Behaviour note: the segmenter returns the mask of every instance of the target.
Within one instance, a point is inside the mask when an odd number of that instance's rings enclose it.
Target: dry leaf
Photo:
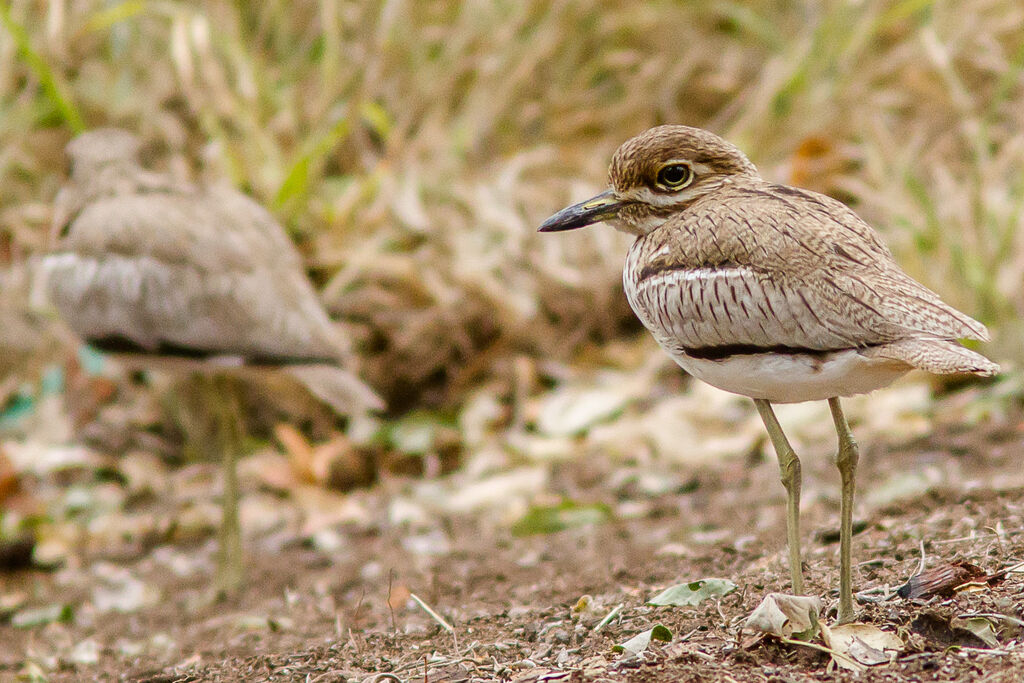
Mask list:
[[[981,640],[990,648],[998,648],[1000,644],[992,621],[984,617],[977,616],[966,618],[956,617],[950,620],[950,626],[955,629],[965,629]]]
[[[882,630],[872,625],[860,623],[849,623],[828,627],[822,624],[822,636],[825,643],[834,653],[833,658],[835,664],[845,669],[856,671],[868,666],[873,666],[891,662],[894,655],[903,649],[903,642],[896,634]]]
[[[821,601],[815,596],[796,596],[778,593],[769,593],[749,616],[744,624],[744,628],[783,638],[809,639],[815,635],[818,627],[818,614],[821,609]]]
[[[309,482],[316,481],[313,465],[314,457],[314,449],[297,428],[287,423],[278,423],[274,428],[274,434],[284,449],[290,463],[295,472],[302,481]]]
[[[408,602],[411,596],[411,592],[406,584],[400,582],[390,586],[387,598],[387,604],[389,609],[397,611],[403,609]]]
[[[586,388],[575,386],[564,386],[548,394],[539,408],[537,418],[537,428],[540,433],[549,436],[572,436],[580,434],[596,423],[607,420],[623,410],[630,398],[626,393],[610,389]]]
[[[992,647],[986,641],[982,634],[987,635],[984,628],[986,624],[976,623],[970,623],[973,619],[962,619],[940,611],[929,610],[922,612],[914,618],[910,625],[912,631],[924,637],[931,647],[942,649],[953,647],[971,647],[975,648]]]

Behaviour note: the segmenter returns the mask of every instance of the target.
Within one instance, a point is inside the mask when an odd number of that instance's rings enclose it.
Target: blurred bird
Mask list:
[[[903,273],[876,233],[845,205],[824,195],[765,181],[742,151],[705,129],[661,125],[627,141],[614,153],[609,172],[611,189],[553,215],[539,228],[542,233],[573,229],[604,221],[636,237],[625,261],[623,281],[630,306],[661,346],[686,372],[718,388],[753,398],[777,453],[787,496],[787,531],[793,592],[803,592],[799,540],[800,463],[775,416],[771,404],[827,399],[840,443],[836,462],[842,479],[839,622],[853,620],[851,564],[852,511],[858,450],[838,399],[883,387],[914,368],[936,373],[996,374],[998,365],[957,343],[958,339],[988,340],[986,327],[942,302],[937,295]]]
[[[235,590],[243,580],[235,460],[241,443],[233,375],[258,369],[280,369],[294,376],[341,414],[351,415],[384,408],[379,398],[355,376],[348,338],[329,318],[305,274],[301,257],[281,226],[257,203],[230,187],[194,185],[142,168],[139,139],[129,131],[99,128],[78,136],[67,145],[71,176],[56,198],[54,225],[56,249],[43,260],[47,292],[64,321],[91,346],[115,354],[133,368],[172,368],[196,374],[206,387],[207,407],[218,420],[225,486],[217,588],[224,593]]]

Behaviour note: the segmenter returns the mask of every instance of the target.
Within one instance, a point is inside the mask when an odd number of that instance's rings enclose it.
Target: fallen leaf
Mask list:
[[[72,605],[58,603],[41,607],[24,609],[14,614],[11,619],[11,625],[17,628],[31,628],[56,622],[67,623],[71,622],[74,616]]]
[[[67,658],[70,663],[86,666],[94,666],[99,663],[101,648],[95,640],[87,639],[79,642],[72,648]]]
[[[439,528],[421,533],[410,535],[401,539],[401,546],[409,553],[420,556],[439,557],[446,555],[451,552],[451,542],[447,534]]]
[[[297,471],[292,460],[283,455],[268,451],[251,454],[239,466],[239,473],[243,476],[250,471],[263,487],[279,493],[290,493],[311,482],[308,470],[303,476]]]
[[[399,610],[403,609],[411,598],[411,591],[406,584],[400,582],[390,586],[387,598],[387,604],[390,610]]]
[[[818,615],[821,609],[821,601],[815,596],[796,596],[778,593],[769,593],[749,616],[744,624],[744,628],[783,638],[793,638],[801,640],[808,640],[816,634],[819,628]]]
[[[550,475],[549,468],[541,467],[521,467],[513,470],[470,481],[460,481],[460,485],[456,487],[436,488],[434,501],[441,510],[453,513],[468,513],[497,508],[517,508],[517,501],[534,496],[545,488]]]
[[[539,409],[537,419],[537,428],[540,433],[550,436],[573,436],[583,433],[591,426],[614,416],[622,411],[631,397],[624,392],[606,389],[583,388],[572,386],[567,386],[554,391],[546,397]]]
[[[294,471],[302,481],[309,483],[317,481],[313,469],[314,449],[299,430],[290,424],[282,422],[274,426],[274,435],[282,446]]]
[[[130,613],[157,604],[163,596],[155,585],[145,582],[131,574],[130,570],[108,563],[102,562],[94,565],[92,571],[99,582],[93,587],[91,599],[94,607],[100,613],[113,612]]]
[[[30,473],[42,478],[54,472],[77,470],[99,470],[106,462],[103,458],[85,447],[79,446],[50,445],[46,443],[34,441],[12,442],[4,442],[5,452],[14,468],[20,473]]]
[[[695,606],[708,599],[725,596],[737,590],[737,585],[730,580],[715,578],[707,578],[696,581],[671,586],[649,600],[647,604],[657,606]]]
[[[978,648],[987,646],[985,641],[971,630],[961,621],[951,615],[932,610],[922,612],[914,618],[910,625],[912,631],[924,637],[931,647],[939,649],[945,649],[951,647],[973,647]]]
[[[594,600],[592,596],[588,595],[582,595],[570,609],[570,616],[573,618],[578,618],[583,614],[594,610]]]
[[[0,594],[0,619],[5,619],[22,607],[28,602],[29,598],[28,592],[20,591],[15,592]]]
[[[1000,644],[993,624],[989,619],[982,617],[974,617],[964,618],[956,617],[950,620],[951,627],[965,629],[978,638],[991,648],[997,648]]]
[[[624,653],[633,657],[637,656],[646,650],[652,640],[667,642],[671,642],[672,638],[671,631],[665,626],[658,624],[651,629],[642,632],[634,636],[624,643],[612,647],[613,652]]]
[[[896,472],[887,477],[877,484],[872,486],[865,494],[864,499],[874,508],[878,508],[888,506],[900,500],[909,500],[924,495],[932,487],[939,483],[933,471],[926,468],[905,472]]]
[[[442,432],[451,427],[450,421],[437,414],[422,410],[416,410],[389,425],[386,436],[389,442],[395,449],[408,454],[424,455],[436,449],[438,437]]]
[[[571,501],[564,501],[558,505],[548,506],[533,506],[511,528],[513,535],[520,536],[552,533],[570,528],[599,523],[606,521],[611,517],[611,512],[607,505],[601,504],[582,504]]]
[[[849,623],[829,627],[822,624],[822,636],[825,643],[834,653],[832,658],[836,665],[848,670],[856,671],[868,666],[873,666],[891,662],[893,655],[903,650],[903,642],[896,634],[882,630],[872,625],[859,623]]]

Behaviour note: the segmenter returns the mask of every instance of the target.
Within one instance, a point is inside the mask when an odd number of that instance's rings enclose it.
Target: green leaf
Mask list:
[[[570,528],[601,523],[608,520],[611,516],[611,509],[605,504],[580,504],[573,501],[565,501],[555,506],[534,506],[519,520],[513,525],[511,530],[514,535],[521,536],[552,533]]]
[[[68,623],[73,619],[73,608],[69,605],[58,603],[42,607],[23,609],[11,617],[11,625],[17,628],[31,628],[57,622]]]
[[[666,627],[664,625],[658,624],[651,629],[651,639],[663,642],[671,642],[673,637],[671,631]]]
[[[382,140],[385,140],[393,127],[393,123],[392,119],[386,110],[379,104],[375,102],[363,102],[360,107],[360,113],[362,121]]]
[[[342,117],[332,125],[330,129],[326,131],[307,145],[307,150],[294,161],[279,189],[273,201],[273,206],[279,209],[289,202],[295,200],[303,200],[309,193],[310,175],[315,169],[319,169],[327,157],[336,146],[348,136],[350,129],[350,121],[346,118]]]
[[[91,15],[86,23],[86,27],[89,31],[98,32],[106,31],[115,24],[131,19],[140,14],[145,13],[147,3],[143,0],[129,0],[105,8],[95,12]]]
[[[672,634],[670,630],[663,625],[659,624],[650,629],[638,634],[621,644],[612,646],[612,651],[619,653],[627,653],[633,656],[636,656],[645,651],[652,640],[664,642],[671,642],[672,638]]]
[[[657,606],[695,606],[708,599],[728,595],[737,589],[737,585],[728,579],[708,578],[683,584],[671,586],[649,600],[647,604]]]

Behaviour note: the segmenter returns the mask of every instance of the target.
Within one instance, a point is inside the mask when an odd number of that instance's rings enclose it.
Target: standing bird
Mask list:
[[[854,618],[851,571],[852,510],[858,450],[838,398],[868,392],[887,385],[914,368],[939,374],[970,373],[987,376],[999,371],[998,365],[957,343],[957,339],[989,339],[983,324],[943,303],[937,295],[904,273],[873,230],[841,202],[820,194],[767,181],[737,147],[705,130],[672,124],[653,128],[625,142],[615,153],[609,171],[611,189],[553,215],[538,229],[542,232],[570,230],[603,221],[636,236],[626,258],[623,279],[629,305],[665,351],[688,373],[722,390],[753,398],[777,454],[787,498],[787,532],[793,592],[803,593],[799,529],[800,462],[777,421],[771,404],[827,399],[838,436],[837,464],[841,478],[840,579],[839,622]]]
[[[329,318],[305,274],[301,257],[281,226],[257,203],[230,187],[192,185],[143,168],[139,156],[141,142],[134,134],[119,129],[98,129],[78,136],[67,145],[71,176],[57,196],[54,221],[56,249],[43,260],[47,292],[64,321],[90,345],[118,355],[135,367],[174,367],[196,374],[205,388],[206,407],[216,419],[223,458],[224,489],[220,555],[216,584],[220,592],[231,592],[241,585],[243,576],[235,465],[240,442],[235,375],[265,368],[283,369],[301,381],[317,396],[345,415],[383,408],[379,398],[351,373],[352,360],[347,338]]]

